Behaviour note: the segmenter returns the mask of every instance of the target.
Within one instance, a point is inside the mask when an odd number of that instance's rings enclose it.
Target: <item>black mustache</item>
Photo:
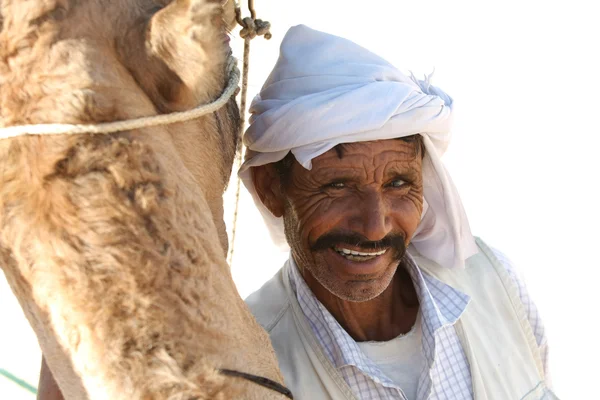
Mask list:
[[[375,251],[390,248],[396,250],[397,254],[403,255],[406,250],[405,236],[401,234],[390,234],[378,241],[371,241],[362,235],[354,232],[332,232],[323,235],[317,239],[311,247],[311,251],[318,251],[328,249],[343,244],[367,250],[373,250]]]

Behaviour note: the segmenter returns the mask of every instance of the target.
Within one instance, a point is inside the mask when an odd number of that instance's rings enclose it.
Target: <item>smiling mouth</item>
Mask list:
[[[336,246],[336,247],[331,248],[343,257],[350,261],[359,262],[364,262],[369,261],[386,253],[388,249],[385,249],[378,251],[367,252],[363,251],[358,251]]]

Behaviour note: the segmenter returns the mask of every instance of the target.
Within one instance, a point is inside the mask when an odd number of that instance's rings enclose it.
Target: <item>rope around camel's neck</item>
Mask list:
[[[227,63],[228,83],[221,95],[214,101],[210,103],[201,105],[193,109],[180,112],[175,112],[167,114],[96,124],[41,124],[23,125],[0,128],[0,140],[21,136],[32,135],[42,135],[107,134],[126,131],[143,128],[166,125],[192,120],[214,112],[221,108],[227,103],[237,90],[240,79],[240,72],[237,66],[237,61],[234,57],[230,56]]]

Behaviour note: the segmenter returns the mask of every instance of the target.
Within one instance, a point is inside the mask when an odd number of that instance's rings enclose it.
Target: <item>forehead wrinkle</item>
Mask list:
[[[377,155],[378,158],[382,158],[389,157],[391,158],[409,162],[415,160],[418,156],[415,151],[416,150],[413,146],[412,148],[399,150],[397,149],[393,149],[385,150]]]
[[[344,152],[344,157],[349,152],[354,150],[356,148],[365,147],[369,149],[372,149],[374,145],[382,145],[386,148],[395,148],[389,151],[397,151],[401,148],[403,149],[402,152],[413,153],[418,146],[417,142],[412,142],[405,141],[400,138],[394,139],[388,139],[368,141],[358,142],[353,142],[343,143],[337,146],[343,146]]]
[[[317,169],[313,168],[311,175],[317,179],[326,179],[333,176],[340,178],[344,178],[359,179],[365,177],[365,169],[360,165],[338,166],[332,165],[334,166],[323,166]]]
[[[417,166],[410,166],[419,160],[415,144],[392,139],[388,140],[367,142],[345,143],[344,157],[339,158],[336,151],[332,149],[313,159],[313,167],[312,171],[316,173],[314,177],[329,176],[333,175],[340,176],[345,175],[349,178],[359,178],[368,179],[368,174],[376,181],[383,179],[385,174],[390,175],[389,171],[405,173],[408,169],[416,173]],[[386,144],[393,148],[385,148]]]
[[[339,159],[335,153],[328,152],[314,159],[313,160],[313,170],[332,168],[341,169],[356,169],[361,164],[360,160],[367,155],[359,153],[353,154],[345,154],[343,158]],[[359,158],[358,163],[356,158]]]
[[[414,173],[418,172],[415,163],[418,158],[414,154],[395,150],[385,150],[373,158],[373,166],[376,176],[376,180],[380,181],[397,174]]]

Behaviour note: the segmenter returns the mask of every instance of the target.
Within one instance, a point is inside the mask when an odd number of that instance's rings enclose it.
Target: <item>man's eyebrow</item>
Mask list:
[[[413,177],[419,173],[419,172],[410,162],[406,161],[396,161],[391,165],[385,169],[384,176],[389,178],[394,176],[407,177]]]

